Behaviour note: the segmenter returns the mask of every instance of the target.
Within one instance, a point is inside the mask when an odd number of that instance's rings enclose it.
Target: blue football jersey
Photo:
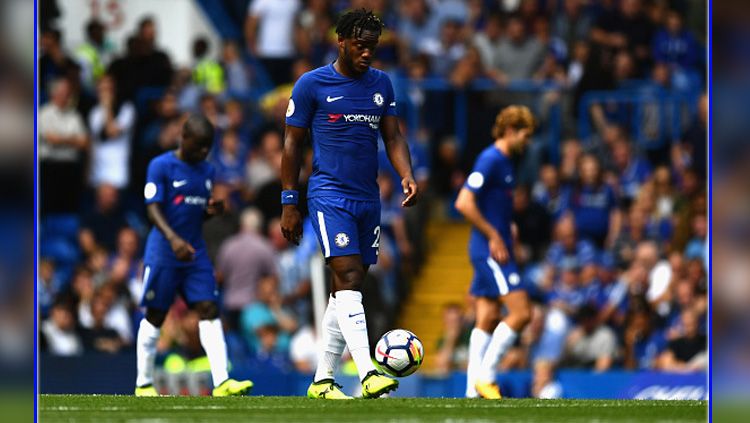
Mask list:
[[[359,78],[348,78],[338,73],[332,63],[304,74],[295,84],[286,114],[286,125],[310,129],[313,149],[313,172],[309,180],[308,197],[342,197],[355,200],[379,200],[378,187],[376,180],[378,168],[378,139],[381,119],[387,115],[396,116],[396,106],[393,88],[389,77],[382,71],[372,68]]]
[[[512,248],[511,225],[512,221],[512,195],[515,184],[513,172],[513,165],[509,158],[493,145],[484,149],[478,157],[472,172],[466,180],[465,187],[475,193],[477,206],[484,217],[500,234],[512,258],[513,257]],[[489,255],[488,239],[477,229],[473,227],[469,243],[469,253],[471,259],[486,259]]]
[[[144,194],[146,204],[159,203],[161,210],[172,229],[196,250],[195,261],[208,259],[205,243],[202,236],[202,224],[210,196],[214,175],[214,168],[206,161],[195,164],[191,164],[179,159],[173,150],[155,157],[149,164]],[[160,230],[155,225],[150,232],[146,244],[144,262],[152,264],[183,266],[193,263],[178,261],[169,243]]]

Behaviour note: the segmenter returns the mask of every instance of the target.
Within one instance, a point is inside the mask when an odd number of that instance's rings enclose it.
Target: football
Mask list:
[[[422,343],[414,333],[404,329],[395,329],[386,333],[381,337],[376,346],[375,353],[376,360],[383,371],[393,376],[400,377],[404,377],[412,374],[421,366],[424,356],[424,351]]]

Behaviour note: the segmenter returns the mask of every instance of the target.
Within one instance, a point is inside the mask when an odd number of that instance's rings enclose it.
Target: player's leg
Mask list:
[[[346,399],[351,398],[344,394],[335,383],[334,376],[335,369],[346,346],[346,342],[340,329],[336,312],[336,298],[331,294],[327,307],[324,313],[319,332],[322,340],[320,344],[318,354],[319,358],[313,382],[309,387],[307,392],[308,398],[335,399]],[[336,246],[335,239],[330,239],[328,229],[329,225],[334,224],[337,231],[346,231],[337,224],[342,220],[340,211],[327,199],[311,198],[308,203],[308,208],[319,244],[326,260],[331,256],[331,245]],[[330,292],[335,293],[335,284],[332,280]]]
[[[496,299],[479,296],[475,300],[475,324],[470,336],[468,351],[467,372],[466,397],[470,398],[474,398],[478,396],[475,386],[481,362],[491,339],[492,332],[497,325],[500,315],[500,310],[499,303]]]
[[[207,356],[211,370],[213,385],[213,396],[243,395],[253,388],[252,381],[237,381],[228,377],[228,364],[227,349],[221,320],[219,315],[217,286],[213,274],[213,270],[209,263],[197,263],[193,266],[181,270],[185,273],[182,288],[182,294],[192,309],[198,313],[199,319],[198,329],[200,342]]]
[[[351,399],[340,390],[340,386],[335,383],[334,374],[338,363],[345,347],[346,343],[339,327],[336,312],[336,298],[331,295],[328,302],[320,328],[320,335],[322,340],[317,367],[313,382],[308,389],[307,394],[308,398],[337,399]]]
[[[501,298],[509,314],[501,321],[493,331],[492,338],[488,346],[479,368],[476,387],[479,394],[486,398],[501,398],[496,383],[496,368],[499,361],[514,344],[519,334],[531,319],[531,304],[527,292],[521,289],[510,292]]]
[[[136,341],[137,371],[135,395],[140,396],[154,396],[159,395],[153,385],[153,377],[157,344],[160,334],[160,329],[166,317],[168,311],[173,301],[176,290],[176,277],[174,269],[157,266],[147,265],[144,267],[143,282],[144,289],[141,303],[146,309],[146,313],[139,325]]]

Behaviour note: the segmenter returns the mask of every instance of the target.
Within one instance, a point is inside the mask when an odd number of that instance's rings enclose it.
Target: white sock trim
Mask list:
[[[469,341],[467,371],[467,380],[465,396],[469,398],[474,398],[478,396],[475,386],[477,380],[477,376],[480,368],[483,357],[491,340],[492,334],[476,327],[472,329]]]
[[[485,383],[494,383],[496,378],[496,368],[500,360],[514,343],[517,337],[517,333],[504,322],[500,322],[493,332],[491,340],[483,357],[477,377],[477,380]]]
[[[160,328],[153,325],[144,318],[141,320],[137,334],[136,344],[137,362],[137,371],[136,386],[139,387],[153,384],[153,378],[156,350],[156,345],[160,335]]]
[[[205,351],[208,358],[211,370],[214,387],[218,386],[223,382],[228,379],[228,362],[226,345],[221,320],[217,318],[210,320],[200,320],[198,324],[200,341]]]

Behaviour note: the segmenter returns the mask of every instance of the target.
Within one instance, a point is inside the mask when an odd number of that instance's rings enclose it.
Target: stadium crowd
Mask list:
[[[142,290],[142,248],[148,229],[141,192],[149,159],[177,146],[182,121],[189,112],[203,112],[219,130],[209,160],[216,168],[215,196],[227,201],[227,214],[205,221],[204,232],[219,283],[231,360],[310,372],[316,362],[309,261],[319,249],[311,235],[298,246],[288,244],[279,231],[279,176],[285,111],[293,82],[304,72],[332,61],[336,54],[334,24],[338,13],[353,6],[374,9],[386,25],[373,66],[389,72],[396,86],[400,112],[407,113],[406,103],[421,111],[416,127],[406,127],[417,177],[425,196],[419,208],[405,212],[399,206],[398,179],[386,166],[381,168],[382,236],[380,255],[365,297],[371,336],[391,326],[427,251],[423,233],[427,218],[457,218],[451,206],[477,152],[489,142],[489,124],[471,135],[466,146],[455,141],[454,95],[482,82],[493,88],[481,91],[491,120],[501,103],[528,102],[541,120],[536,145],[523,163],[513,205],[520,238],[513,251],[536,300],[534,318],[514,349],[501,363],[502,369],[533,368],[535,393],[550,385],[558,366],[603,370],[617,367],[679,371],[705,368],[707,290],[706,101],[704,60],[705,8],[698,2],[674,0],[523,0],[517,1],[457,0],[224,0],[222,4],[246,36],[212,45],[202,36],[192,40],[193,64],[178,68],[156,42],[157,20],[144,16],[124,45],[113,45],[102,22],[93,19],[85,25],[85,44],[67,50],[54,12],[40,19],[39,83],[40,255],[38,284],[42,345],[50,354],[75,355],[91,350],[113,353],[133,348],[134,326],[142,316],[137,306]],[[653,130],[667,115],[651,103],[639,114],[622,102],[599,102],[588,109],[594,130],[585,138],[578,137],[578,105],[584,93],[595,91],[684,94],[690,98],[678,133]],[[203,356],[197,332],[197,316],[180,303],[170,313],[158,346],[164,356],[189,360]],[[462,303],[445,306],[445,333],[435,353],[439,370],[463,369],[472,315]],[[555,103],[563,108],[562,123],[555,144],[542,140],[553,127],[549,110]],[[427,80],[448,83],[449,90],[430,90]],[[302,179],[310,175],[312,164],[309,150]],[[524,92],[521,83],[532,84],[538,89]],[[492,90],[508,95],[492,99]]]

